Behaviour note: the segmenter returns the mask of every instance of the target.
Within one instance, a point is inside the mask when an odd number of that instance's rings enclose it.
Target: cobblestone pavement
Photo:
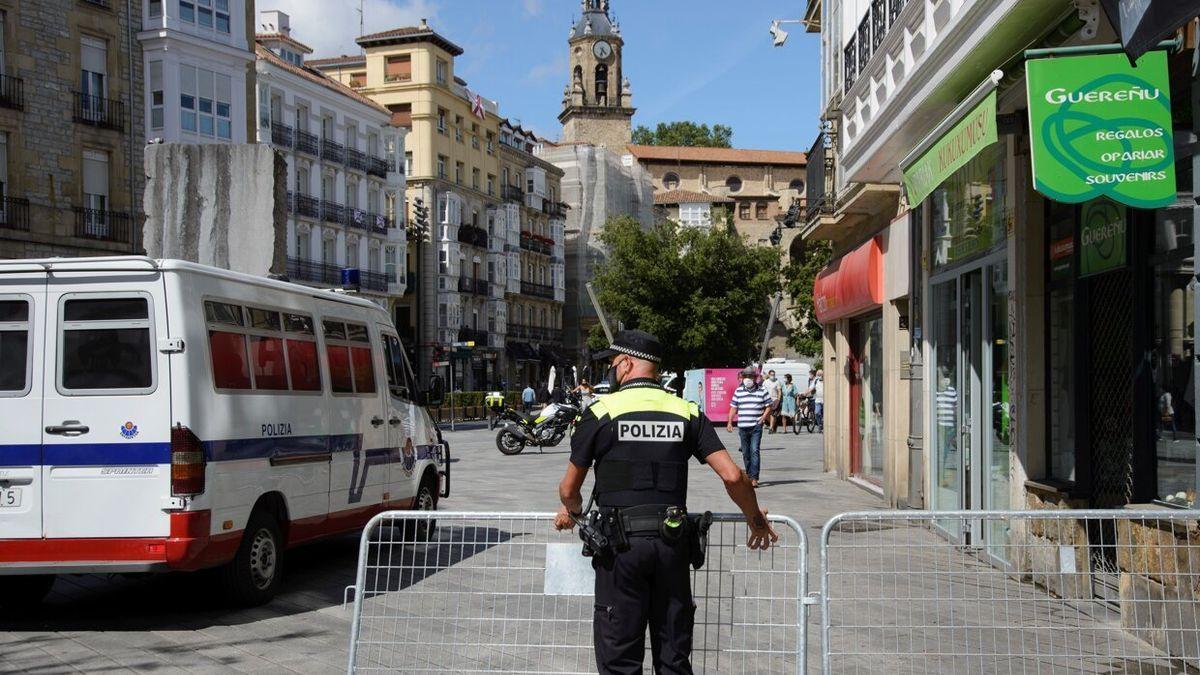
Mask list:
[[[216,603],[205,575],[104,576],[90,575],[61,577],[46,602],[34,615],[0,617],[0,671],[29,673],[150,671],[159,672],[286,672],[327,673],[344,671],[349,632],[349,611],[341,606],[345,587],[353,583],[358,537],[343,538],[300,548],[285,555],[284,591],[267,607],[233,611]],[[510,457],[502,456],[494,447],[493,434],[477,426],[446,434],[453,448],[453,495],[441,503],[442,510],[550,511],[557,507],[557,484],[567,460],[567,446]],[[879,498],[821,471],[820,435],[764,435],[761,500],[772,513],[792,516],[809,529],[810,542],[817,542],[821,524],[837,512],[881,507]],[[718,479],[708,471],[693,467],[689,500],[692,510],[730,511],[734,509]],[[722,437],[736,450],[736,435],[720,431]]]

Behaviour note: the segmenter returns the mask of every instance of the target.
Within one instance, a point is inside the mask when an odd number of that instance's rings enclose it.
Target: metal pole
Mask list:
[[[761,370],[765,362],[768,345],[775,321],[782,296],[781,292],[777,292],[774,296],[771,305],[770,314],[765,333],[763,342],[760,350],[759,369]]]
[[[455,379],[454,374],[454,358],[453,347],[451,347],[451,353],[449,354],[450,384],[450,392],[449,396],[450,408],[450,422],[451,432],[455,431],[454,398]]]
[[[1105,44],[1101,45],[1082,45],[1047,48],[1042,48],[1025,50],[1024,55],[1026,59],[1054,56],[1085,55],[1119,53],[1124,51],[1122,44]],[[1179,51],[1182,47],[1182,42],[1178,38],[1161,42],[1149,51],[1162,50]]]
[[[589,296],[596,311],[601,326],[610,345],[614,340],[613,334],[594,292],[593,283],[589,281],[585,283],[585,288]]]

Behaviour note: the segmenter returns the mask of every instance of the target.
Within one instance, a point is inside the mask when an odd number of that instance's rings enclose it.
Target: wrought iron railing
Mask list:
[[[889,19],[888,21],[889,25],[893,24],[899,16],[905,5],[905,0],[888,0],[889,12],[888,10]]]
[[[887,15],[886,0],[872,0],[870,8],[871,36],[871,41],[872,51],[877,51],[879,48],[887,31],[888,20]]]
[[[386,178],[388,171],[388,164],[386,160],[376,157],[370,156],[366,158],[366,170],[368,174],[382,178]]]
[[[120,131],[124,130],[125,107],[122,101],[89,95],[78,92],[73,92],[74,100],[74,110],[73,117],[74,121],[98,127]]]
[[[363,289],[381,292],[387,292],[389,288],[389,280],[386,274],[367,270],[359,270],[360,287]]]
[[[534,296],[549,299],[553,299],[554,295],[554,290],[552,286],[523,281],[521,283],[521,294]]]
[[[329,285],[339,285],[341,281],[341,272],[339,267],[335,265],[306,259],[289,257],[287,263],[288,277],[294,281],[304,281]]]
[[[855,82],[858,71],[857,66],[857,47],[856,40],[852,37],[844,49],[843,58],[843,71],[844,91],[848,92]]]
[[[362,152],[352,148],[345,149],[345,164],[347,168],[366,172],[367,168],[367,156]]]
[[[835,166],[832,134],[828,132],[821,132],[810,149],[806,171],[806,209],[805,222],[810,223],[820,215],[833,213],[835,209],[835,196],[833,185]]]
[[[0,197],[0,228],[23,231],[29,231],[30,227],[29,210],[29,199],[9,197]]]
[[[523,232],[520,238],[520,248],[529,251],[539,253],[545,255],[550,255],[552,251],[552,245],[533,236]]]
[[[460,276],[458,284],[458,290],[462,293],[470,293],[480,295],[488,295],[488,281],[485,279],[481,279],[464,276]]]
[[[0,107],[22,110],[24,102],[23,91],[23,79],[4,75],[0,75]]]
[[[271,141],[274,145],[286,148],[292,148],[294,140],[293,128],[287,125],[276,122],[271,122]]]
[[[470,225],[463,225],[458,228],[458,234],[457,238],[459,242],[483,248],[487,248],[488,244],[488,235],[486,230]]]
[[[316,157],[320,154],[320,146],[318,136],[303,130],[295,129],[295,149],[300,152]]]
[[[502,198],[509,201],[524,202],[524,191],[519,187],[511,185],[504,185],[502,188]]]
[[[343,147],[344,146],[326,138],[321,140],[321,159],[331,162],[342,163],[344,158]]]
[[[134,243],[133,220],[129,214],[115,211],[74,207],[75,217],[75,228],[74,233],[76,237],[104,241],[126,243]]]
[[[345,210],[344,206],[338,203],[322,199],[320,203],[321,209],[321,219],[327,222],[338,223],[344,223],[345,219]]]
[[[320,218],[320,200],[314,197],[301,193],[295,193],[292,198],[293,208],[293,212],[298,215],[311,218]]]

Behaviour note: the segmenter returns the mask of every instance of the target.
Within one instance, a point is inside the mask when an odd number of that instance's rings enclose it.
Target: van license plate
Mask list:
[[[22,494],[22,490],[18,488],[9,488],[5,489],[0,489],[0,508],[16,508],[21,506]]]

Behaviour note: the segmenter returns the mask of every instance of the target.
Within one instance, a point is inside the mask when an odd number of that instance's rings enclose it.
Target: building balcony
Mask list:
[[[79,92],[73,92],[74,99],[73,120],[77,122],[111,130],[124,131],[125,106],[121,101],[83,94]]]
[[[514,338],[539,341],[544,342],[561,342],[563,334],[562,329],[517,324],[509,322],[507,326],[507,334],[510,338]]]
[[[460,276],[458,284],[458,291],[461,293],[469,293],[477,295],[488,295],[488,281],[485,279],[481,279],[463,276]]]
[[[471,341],[475,342],[477,346],[485,346],[488,342],[488,332],[484,330],[478,330],[464,327],[459,329],[457,334],[458,340],[462,342]]]
[[[333,223],[344,224],[345,220],[345,207],[338,203],[322,199],[320,203],[320,209],[321,213],[320,218],[324,221]]]
[[[80,207],[74,207],[75,217],[75,224],[74,235],[81,238],[112,242],[133,244],[134,240],[134,227],[133,220],[129,214],[115,211],[91,209]]]
[[[24,99],[23,94],[23,79],[4,75],[0,75],[0,107],[18,110],[23,110]]]
[[[332,286],[340,285],[341,277],[340,268],[334,265],[306,259],[289,257],[287,263],[287,269],[288,277],[293,281],[301,281]]]
[[[521,294],[548,299],[554,299],[554,290],[552,286],[523,281],[521,283]]]
[[[320,144],[317,136],[308,132],[297,129],[295,132],[295,149],[311,156],[316,157],[320,154]]]
[[[28,232],[30,228],[29,207],[29,199],[9,197],[0,197],[0,229],[18,230]]]
[[[367,156],[362,152],[348,147],[345,151],[345,164],[347,168],[354,170],[365,172],[367,171]]]
[[[461,225],[458,229],[458,242],[482,248],[487,248],[488,244],[488,235],[486,230],[470,225]]]
[[[381,178],[386,178],[388,171],[388,163],[385,159],[376,157],[366,157],[366,172],[371,175]]]
[[[293,214],[314,219],[320,218],[320,200],[308,195],[300,193],[289,193],[289,200]]]
[[[524,250],[549,256],[552,252],[552,244],[547,242],[546,240],[530,233],[522,232],[520,239],[520,248]]]
[[[378,272],[366,270],[359,270],[359,284],[361,289],[371,291],[383,293],[389,292],[389,279],[386,274]]]
[[[276,146],[290,149],[293,147],[294,139],[293,127],[277,122],[271,122],[271,143]]]
[[[836,206],[835,177],[836,170],[833,137],[831,132],[826,131],[819,134],[808,154],[808,164],[806,169],[805,224],[811,224],[821,216],[833,214]]]
[[[342,145],[328,139],[321,139],[321,150],[320,155],[322,160],[329,162],[340,163],[344,162],[344,149]]]
[[[524,191],[519,187],[511,185],[502,185],[502,197],[504,200],[518,203],[522,203],[524,200]]]
[[[566,214],[566,204],[559,202],[544,201],[542,209],[544,213],[553,218],[565,218]]]

